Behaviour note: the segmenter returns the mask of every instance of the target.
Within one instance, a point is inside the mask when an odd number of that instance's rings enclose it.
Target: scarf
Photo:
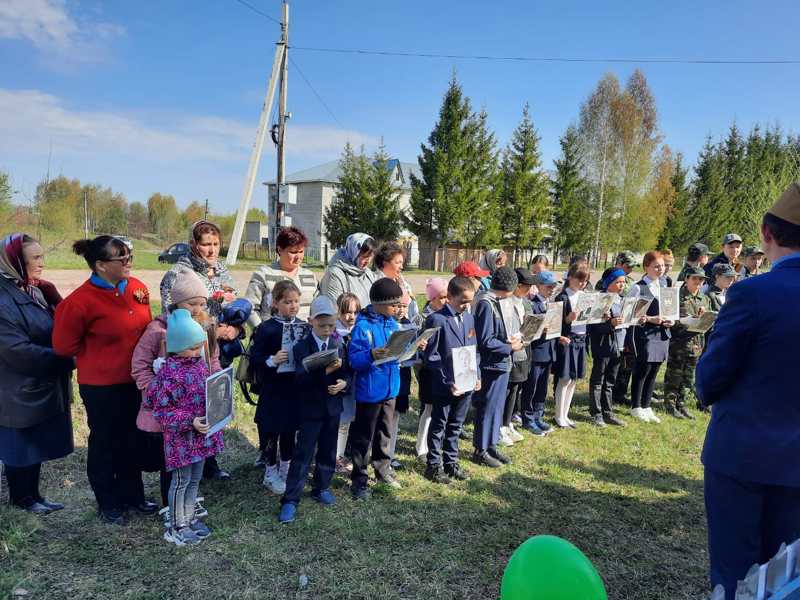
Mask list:
[[[362,233],[354,233],[347,237],[344,248],[344,256],[349,263],[358,267],[357,260],[360,254],[362,246],[367,240],[372,239],[368,234]]]
[[[12,233],[4,238],[0,247],[0,275],[12,281],[18,288],[29,296],[41,307],[53,314],[55,306],[60,302],[61,298],[56,289],[50,282],[32,279],[28,276],[23,253],[23,233]]]
[[[603,290],[607,290],[608,286],[612,283],[618,278],[626,275],[622,269],[616,268],[607,274],[605,278],[601,281],[601,286]]]
[[[483,270],[488,270],[491,275],[497,270],[497,259],[505,252],[501,249],[490,249],[481,257],[480,266]]]

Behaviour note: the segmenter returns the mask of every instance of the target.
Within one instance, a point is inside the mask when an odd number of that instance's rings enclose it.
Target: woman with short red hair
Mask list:
[[[664,258],[660,252],[652,251],[645,254],[642,263],[646,273],[644,278],[631,287],[627,297],[639,297],[652,300],[646,314],[633,329],[633,341],[636,358],[632,374],[631,393],[631,416],[646,422],[660,423],[660,419],[654,413],[650,405],[659,369],[668,357],[671,334],[670,329],[674,323],[659,317],[659,287],[666,287]]]
[[[291,281],[301,290],[300,309],[297,316],[304,320],[308,319],[310,306],[317,289],[316,276],[308,269],[302,266],[305,250],[309,242],[303,231],[296,227],[284,227],[279,233],[276,239],[276,250],[279,257],[272,264],[259,267],[252,275],[245,296],[253,306],[253,310],[248,321],[254,328],[271,317],[271,295],[274,285],[280,281],[287,280]]]

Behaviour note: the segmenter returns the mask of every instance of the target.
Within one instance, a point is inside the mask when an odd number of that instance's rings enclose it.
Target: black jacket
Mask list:
[[[328,339],[328,349],[338,349],[342,367],[330,374],[326,374],[324,367],[308,372],[302,364],[303,359],[319,351],[317,343],[312,334],[295,344],[293,351],[295,362],[296,407],[298,420],[321,420],[327,417],[339,415],[343,412],[343,397],[348,389],[335,395],[330,395],[327,390],[328,386],[333,385],[340,379],[344,380],[349,388],[352,384],[352,373],[347,363],[345,345],[339,345],[338,340],[332,337]]]
[[[41,423],[58,414],[69,410],[72,390],[71,381],[72,359],[58,356],[52,350],[53,319],[49,312],[4,277],[0,276],[0,426],[18,429],[27,428]]]

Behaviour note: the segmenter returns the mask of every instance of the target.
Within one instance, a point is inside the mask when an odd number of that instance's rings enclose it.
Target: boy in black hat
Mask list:
[[[356,500],[369,498],[368,483],[368,458],[371,450],[371,461],[377,480],[397,489],[401,487],[390,465],[391,457],[391,441],[396,399],[400,389],[400,369],[397,360],[375,365],[376,360],[384,358],[387,353],[385,347],[393,332],[400,328],[396,319],[400,309],[403,291],[393,279],[383,278],[373,283],[370,290],[370,305],[360,312],[352,331],[348,354],[350,364],[356,375],[355,382],[356,414],[350,430],[353,467],[351,478],[351,493]]]
[[[504,322],[499,301],[512,295],[518,284],[517,274],[510,267],[499,267],[492,276],[490,290],[483,295],[475,306],[475,322],[480,360],[481,388],[475,397],[474,459],[477,463],[496,468],[512,461],[497,450],[497,444],[499,440],[509,376],[512,353],[523,349],[520,339],[510,340]]]
[[[700,242],[698,242],[689,246],[687,253],[686,261],[677,278],[677,281],[684,281],[687,271],[695,267],[703,268],[708,263],[711,253],[707,245]]]

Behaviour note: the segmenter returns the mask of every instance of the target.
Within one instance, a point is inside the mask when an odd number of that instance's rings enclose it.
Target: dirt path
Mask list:
[[[84,282],[88,276],[87,272],[80,270],[54,270],[45,270],[44,278],[54,283],[61,294],[65,297]],[[159,286],[165,270],[135,270],[133,275],[147,285],[152,297],[157,297]],[[424,293],[426,280],[431,276],[411,273],[405,276],[416,294]],[[241,294],[246,290],[252,272],[246,271],[230,270]],[[317,273],[317,277],[321,279],[321,274]]]

